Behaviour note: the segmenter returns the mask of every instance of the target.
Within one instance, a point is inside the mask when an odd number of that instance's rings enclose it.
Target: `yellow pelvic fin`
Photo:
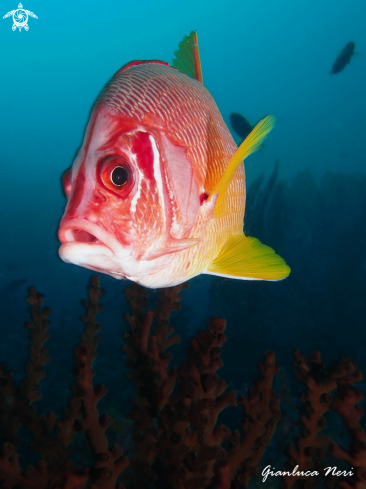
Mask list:
[[[231,236],[220,253],[208,267],[205,273],[224,276],[241,279],[246,279],[269,280],[275,281],[284,279],[288,276],[291,270],[282,258],[271,248],[261,243],[258,239],[251,237],[247,237],[243,234],[239,235]]]
[[[233,156],[219,181],[210,194],[208,200],[211,200],[216,194],[218,197],[215,208],[216,209],[222,201],[226,191],[232,180],[236,171],[244,159],[258,149],[268,134],[273,129],[275,122],[275,117],[271,115],[262,119],[253,129],[250,134],[246,137]],[[214,217],[218,217],[215,214],[214,212]]]
[[[179,45],[179,49],[174,53],[176,57],[172,62],[172,66],[182,73],[183,73],[203,83],[202,71],[199,51],[198,44],[198,39],[196,31],[192,31],[189,36],[185,36],[183,40]]]

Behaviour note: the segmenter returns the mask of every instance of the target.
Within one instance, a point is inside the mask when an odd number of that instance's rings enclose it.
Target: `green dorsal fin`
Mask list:
[[[260,146],[268,134],[273,129],[275,122],[275,117],[271,115],[260,120],[241,144],[233,156],[225,170],[221,178],[209,196],[209,201],[216,195],[218,195],[215,210],[219,211],[219,206],[222,201],[236,171],[245,158],[257,150]],[[214,212],[214,216],[217,217],[217,216]]]
[[[261,243],[258,239],[251,237],[247,237],[244,234],[231,236],[220,253],[208,267],[205,273],[230,277],[230,278],[245,279],[270,280],[275,281],[283,279],[287,277],[291,270],[282,258],[271,248]]]
[[[198,44],[197,32],[193,30],[189,36],[185,36],[183,40],[179,45],[179,49],[174,53],[176,57],[172,62],[172,66],[177,69],[181,72],[203,83],[202,71],[201,66]]]

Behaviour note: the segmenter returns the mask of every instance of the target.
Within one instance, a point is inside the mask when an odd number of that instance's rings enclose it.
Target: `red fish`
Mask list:
[[[196,32],[181,43],[172,67],[161,61],[135,61],[125,66],[111,79],[94,105],[87,128],[83,144],[71,168],[64,174],[63,181],[68,203],[59,228],[60,256],[64,261],[111,275],[118,279],[127,278],[150,288],[173,286],[202,273],[221,275],[234,278],[279,280],[286,277],[290,270],[283,260],[270,248],[243,234],[243,224],[245,201],[245,181],[243,159],[257,149],[274,124],[274,118],[270,116],[260,121],[238,149],[212,97],[203,84]]]

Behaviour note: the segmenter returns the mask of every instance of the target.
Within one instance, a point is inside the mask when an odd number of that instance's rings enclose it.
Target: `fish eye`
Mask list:
[[[134,182],[133,173],[128,161],[124,156],[118,155],[109,155],[109,156],[102,158],[98,164],[97,171],[98,178],[101,184],[109,190],[121,197],[125,197],[131,190]]]
[[[111,171],[110,178],[113,184],[119,187],[120,187],[126,183],[128,179],[128,172],[126,168],[122,166],[117,166]]]

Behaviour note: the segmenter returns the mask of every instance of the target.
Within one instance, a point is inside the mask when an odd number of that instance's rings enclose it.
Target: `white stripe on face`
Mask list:
[[[134,196],[131,201],[131,206],[130,211],[132,219],[133,219],[136,211],[137,203],[140,198],[141,194],[141,183],[143,176],[142,172],[141,171],[138,167],[136,160],[136,156],[130,152],[129,156],[134,162],[134,166],[136,169],[138,173],[138,187],[136,192]]]
[[[154,170],[154,176],[158,189],[159,199],[163,214],[164,218],[164,222],[166,222],[166,212],[164,198],[164,193],[162,175],[160,161],[160,155],[154,137],[150,134],[149,138],[152,146],[154,158],[154,162],[153,166]]]

